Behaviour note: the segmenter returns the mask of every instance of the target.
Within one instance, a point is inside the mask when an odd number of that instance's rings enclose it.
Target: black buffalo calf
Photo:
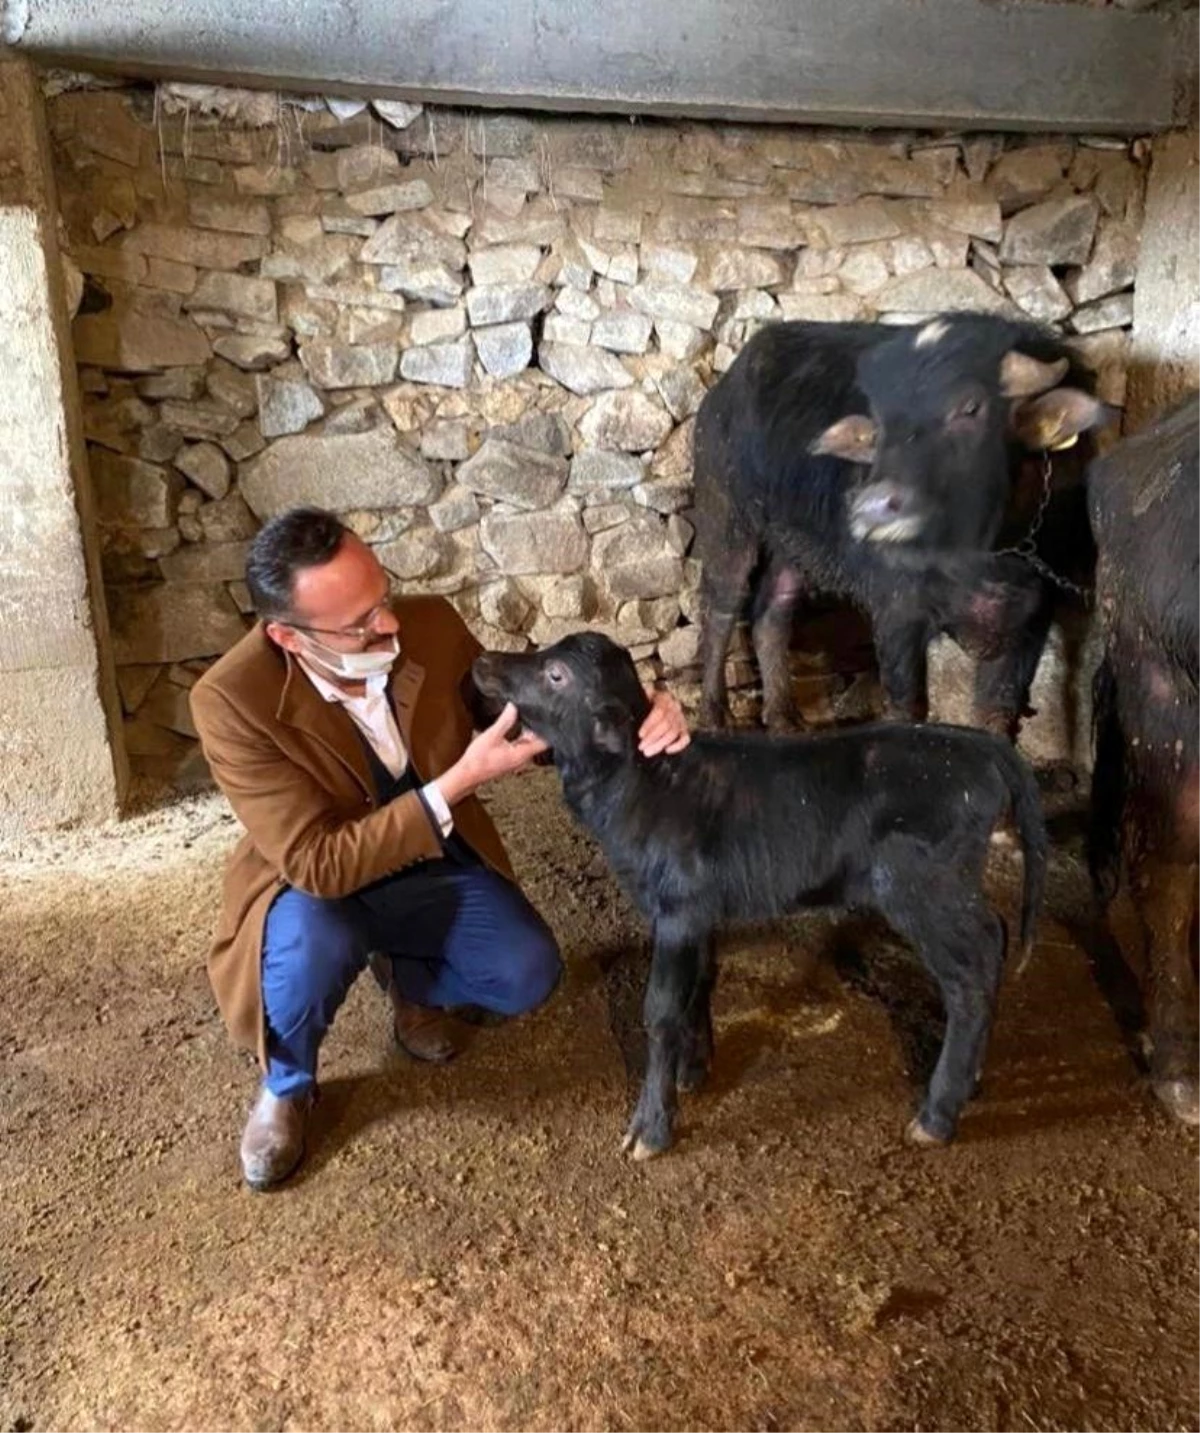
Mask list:
[[[940,986],[948,1020],[940,1058],[908,1137],[922,1145],[949,1141],[980,1072],[1005,954],[1005,925],[986,902],[981,883],[991,832],[1004,811],[1013,809],[1026,854],[1020,942],[1028,949],[1044,880],[1045,833],[1031,772],[1005,742],[986,733],[957,727],[874,725],[822,735],[775,740],[756,734],[699,736],[682,754],[646,760],[637,752],[636,733],[649,707],[628,652],[599,634],[585,632],[530,655],[483,654],[473,666],[474,680],[487,701],[514,701],[524,725],[550,743],[568,805],[578,820],[596,837],[617,877],[652,926],[654,951],[644,1010],[650,1046],[647,1077],[625,1141],[637,1158],[649,1157],[670,1145],[676,1090],[696,1088],[707,1072],[712,1052],[710,997],[717,976],[714,930],[727,920],[772,918],[803,907],[831,905],[875,909],[913,946]]]

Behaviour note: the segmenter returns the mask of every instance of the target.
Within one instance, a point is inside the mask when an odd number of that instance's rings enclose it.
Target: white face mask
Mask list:
[[[388,673],[393,666],[399,654],[399,637],[393,636],[390,640],[390,647],[384,650],[349,653],[335,651],[307,634],[304,639],[306,644],[319,649],[320,655],[313,658],[330,674],[343,680],[357,681]]]

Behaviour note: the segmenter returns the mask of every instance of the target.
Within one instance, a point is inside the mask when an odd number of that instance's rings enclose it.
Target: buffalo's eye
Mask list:
[[[557,663],[552,663],[546,667],[545,672],[546,678],[550,685],[559,687],[565,684],[567,680],[567,673],[565,667]]]
[[[983,406],[982,402],[977,398],[969,398],[964,400],[957,406],[952,415],[953,418],[974,418],[981,413]]]

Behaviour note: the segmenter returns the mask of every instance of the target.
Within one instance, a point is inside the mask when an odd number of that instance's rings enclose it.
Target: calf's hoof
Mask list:
[[[926,1127],[920,1117],[914,1117],[909,1123],[905,1132],[905,1138],[908,1143],[921,1148],[942,1148],[949,1144],[953,1137],[953,1133],[939,1134]]]
[[[626,1133],[622,1143],[622,1151],[630,1156],[634,1161],[643,1162],[662,1154],[670,1147],[670,1140],[663,1143],[655,1143],[643,1136],[636,1135],[631,1131]]]
[[[1184,1079],[1154,1081],[1152,1086],[1155,1096],[1169,1113],[1180,1122],[1193,1126],[1200,1126],[1200,1088],[1195,1081]]]
[[[641,1162],[658,1156],[670,1148],[672,1141],[670,1125],[664,1120],[648,1120],[635,1115],[628,1128],[622,1143],[622,1151],[636,1161]]]

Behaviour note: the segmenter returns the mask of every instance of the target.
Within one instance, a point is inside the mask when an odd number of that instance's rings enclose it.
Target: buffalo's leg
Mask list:
[[[872,613],[874,640],[882,685],[886,701],[886,716],[892,720],[924,722],[928,715],[927,651],[930,635],[927,619],[899,607],[896,611],[877,605]]]
[[[768,574],[753,631],[753,642],[763,688],[762,722],[771,732],[784,733],[799,729],[803,726],[795,707],[792,690],[790,656],[793,616],[801,586],[799,574],[791,567],[773,567]]]
[[[730,639],[744,601],[758,556],[757,544],[740,537],[735,544],[731,537],[729,545],[717,551],[709,551],[705,557],[701,588],[702,608],[701,658],[703,682],[700,721],[702,727],[719,728],[724,726],[728,712],[725,666]]]
[[[702,947],[695,997],[690,1008],[687,1036],[682,1044],[676,1070],[676,1084],[678,1089],[685,1092],[695,1091],[703,1085],[711,1068],[714,1048],[714,1042],[711,1012],[711,996],[716,983],[718,971],[714,940],[710,937]]]
[[[1193,972],[1191,944],[1194,938],[1196,915],[1197,865],[1185,862],[1171,862],[1149,855],[1132,871],[1132,896],[1146,935],[1146,990],[1147,1030],[1150,1046],[1150,1079],[1155,1095],[1173,1116],[1189,1124],[1200,1124],[1200,1092],[1197,1075],[1197,983]]]
[[[676,1105],[676,1087],[678,1064],[690,1037],[691,1010],[699,990],[703,941],[656,927],[651,970],[644,1001],[644,1023],[648,1040],[648,1065],[639,1099],[626,1133],[623,1147],[637,1159],[645,1159],[664,1151],[670,1146]]]
[[[1045,595],[1041,604],[1021,629],[1011,647],[995,657],[981,660],[976,671],[973,724],[1011,741],[1016,741],[1021,721],[1027,712],[1030,689],[1045,647],[1053,612],[1053,601]]]

